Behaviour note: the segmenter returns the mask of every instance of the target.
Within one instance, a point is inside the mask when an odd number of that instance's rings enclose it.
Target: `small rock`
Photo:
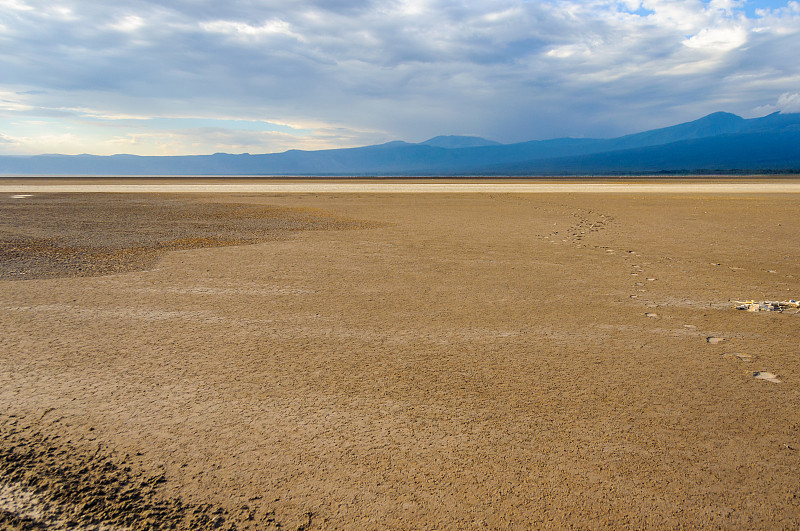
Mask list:
[[[658,315],[655,313],[645,313],[646,318],[647,317],[654,318],[658,318]]]
[[[707,343],[712,344],[717,344],[721,343],[726,340],[725,339],[720,337],[707,337],[706,339]]]

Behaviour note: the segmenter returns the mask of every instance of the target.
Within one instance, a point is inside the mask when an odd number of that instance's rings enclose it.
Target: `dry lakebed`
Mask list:
[[[58,180],[0,179],[0,528],[7,529],[617,529],[668,528],[797,529],[800,525],[800,312],[740,312],[733,301],[800,299],[800,188],[791,180],[612,183],[610,189],[584,183],[502,183],[474,189],[416,180],[395,188],[338,181],[315,189],[310,183],[229,181]]]

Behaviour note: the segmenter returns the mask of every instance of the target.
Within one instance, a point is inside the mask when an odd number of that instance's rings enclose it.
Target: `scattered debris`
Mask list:
[[[725,339],[720,337],[715,337],[711,336],[713,337],[707,337],[706,339],[707,343],[713,344],[717,344],[721,343],[726,340]]]
[[[761,371],[762,372],[756,372],[752,375],[757,379],[769,381],[775,383],[781,383],[781,380],[774,374],[769,372],[765,372]]]
[[[769,301],[757,302],[753,300],[747,301],[732,301],[737,304],[736,309],[741,310],[745,310],[750,312],[773,311],[783,312],[784,310],[792,308],[799,308],[796,313],[800,313],[800,302],[795,300],[783,301]]]

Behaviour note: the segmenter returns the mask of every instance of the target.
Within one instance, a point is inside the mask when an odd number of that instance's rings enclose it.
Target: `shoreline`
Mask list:
[[[339,180],[264,179],[244,180],[237,178],[224,179],[151,177],[134,179],[101,177],[95,178],[69,178],[66,184],[62,178],[10,179],[0,177],[0,193],[272,193],[288,194],[297,193],[367,193],[371,194],[434,193],[614,193],[742,194],[763,193],[800,193],[800,179],[726,180],[653,180],[599,181],[594,179],[557,181],[553,180],[482,180],[466,179],[455,182],[441,179],[409,180],[404,179],[343,181]]]

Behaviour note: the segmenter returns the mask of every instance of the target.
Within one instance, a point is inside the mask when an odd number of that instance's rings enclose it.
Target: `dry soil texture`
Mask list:
[[[0,271],[0,525],[19,529],[272,528],[306,529],[659,528],[799,528],[800,518],[800,313],[736,311],[731,300],[800,298],[800,196],[793,194],[548,193],[396,194],[54,195],[37,193],[28,198],[0,197],[2,243],[47,240],[51,250],[17,245],[17,263],[4,256]],[[115,255],[123,272],[80,271],[55,259],[65,247]],[[121,249],[157,249],[146,261],[128,261]],[[774,374],[781,383],[755,378],[756,372]]]

